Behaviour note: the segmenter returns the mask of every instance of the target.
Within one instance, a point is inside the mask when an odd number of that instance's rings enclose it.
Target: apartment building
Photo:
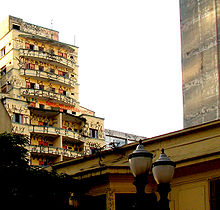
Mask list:
[[[30,153],[30,163],[33,165],[46,165],[91,153],[91,148],[103,147],[105,145],[104,136],[104,119],[95,116],[95,112],[81,106],[79,102],[78,63],[78,47],[68,44],[59,41],[59,32],[57,31],[28,23],[19,18],[9,16],[0,23],[0,99],[11,120],[12,132],[16,133],[27,134],[30,138],[30,143],[29,147]]]

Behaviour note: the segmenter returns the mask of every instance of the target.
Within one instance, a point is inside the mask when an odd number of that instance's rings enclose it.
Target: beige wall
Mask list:
[[[10,116],[8,114],[4,106],[0,100],[0,133],[5,132],[11,132],[12,127],[11,122]]]

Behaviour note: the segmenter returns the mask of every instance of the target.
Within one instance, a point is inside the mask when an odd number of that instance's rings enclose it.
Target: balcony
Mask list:
[[[16,122],[12,122],[12,133],[24,134],[29,135],[29,133],[28,124],[21,124]]]
[[[20,75],[25,76],[31,77],[37,79],[41,78],[40,79],[45,81],[52,82],[55,84],[61,85],[64,86],[68,86],[72,87],[76,84],[75,79],[76,78],[70,78],[62,76],[49,72],[37,70],[29,69],[20,69]]]
[[[77,104],[76,100],[68,96],[52,92],[53,91],[49,91],[37,89],[21,88],[20,89],[20,94],[23,96],[34,98],[41,99],[49,101],[56,103],[58,103],[68,105],[75,106],[76,102]]]
[[[29,125],[29,132],[32,133],[38,133],[50,135],[54,136],[58,136],[62,135],[64,137],[62,138],[66,138],[70,139],[74,141],[82,141],[85,139],[79,133],[65,129],[53,127],[47,126],[31,125]]]
[[[75,65],[74,61],[57,55],[55,55],[45,51],[41,51],[28,49],[19,49],[19,55],[22,57],[30,58],[34,58],[36,60],[41,61],[45,63],[51,64],[62,67],[67,68],[69,68],[74,69]]]
[[[83,154],[72,150],[66,149],[50,146],[34,145],[29,145],[29,146],[28,150],[33,154],[43,154],[47,156],[58,156],[62,155],[62,156],[70,158],[74,158],[78,157],[83,156]]]

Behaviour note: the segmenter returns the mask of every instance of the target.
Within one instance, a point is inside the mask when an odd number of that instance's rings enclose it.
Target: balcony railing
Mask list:
[[[28,126],[30,125],[26,124],[21,124],[16,122],[12,122],[12,133],[25,134],[27,134],[28,136],[29,132],[29,127]]]
[[[59,128],[48,126],[33,125],[29,125],[29,132],[32,133],[40,133],[45,134],[54,135],[58,136],[61,135],[65,138],[66,137],[73,139],[73,140],[82,141],[84,140],[84,137],[83,137],[78,133],[70,130]]]
[[[25,57],[33,58],[33,57],[37,59],[37,60],[41,60],[46,63],[51,63],[62,67],[74,69],[75,63],[74,65],[74,61],[68,59],[45,51],[41,51],[28,49],[19,49],[19,52],[20,56]]]
[[[52,92],[53,91],[49,91],[37,89],[21,88],[20,89],[20,93],[23,97],[24,96],[35,98],[39,98],[50,101],[57,103],[57,102],[61,104],[71,105],[75,105],[76,104],[76,100],[68,96]]]
[[[29,69],[20,69],[20,75],[22,75],[35,78],[41,78],[42,80],[46,80],[61,85],[65,85],[73,87],[76,84],[75,79],[76,78],[70,78],[62,76],[49,72],[37,70]]]
[[[50,146],[36,145],[29,145],[29,146],[28,150],[32,153],[39,153],[37,154],[41,153],[46,155],[55,156],[63,155],[65,157],[74,158],[78,157],[83,156],[83,153],[79,153],[79,152],[67,149],[65,149],[57,147]]]

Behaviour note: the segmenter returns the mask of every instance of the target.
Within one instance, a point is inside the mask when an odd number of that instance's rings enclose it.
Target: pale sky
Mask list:
[[[150,1],[146,0],[66,0],[58,1],[40,0],[36,1],[18,0],[1,1],[1,7],[0,20],[4,19],[7,15],[10,15],[21,18],[25,21],[33,24],[42,26],[59,31],[60,41],[65,43],[74,44],[74,35],[75,37],[75,43],[79,48],[79,63],[80,105],[88,108],[96,112],[96,116],[105,118],[105,128],[150,137],[163,134],[182,129],[183,125],[182,91],[181,86],[182,82],[180,42],[179,9],[179,0],[154,0]]]

